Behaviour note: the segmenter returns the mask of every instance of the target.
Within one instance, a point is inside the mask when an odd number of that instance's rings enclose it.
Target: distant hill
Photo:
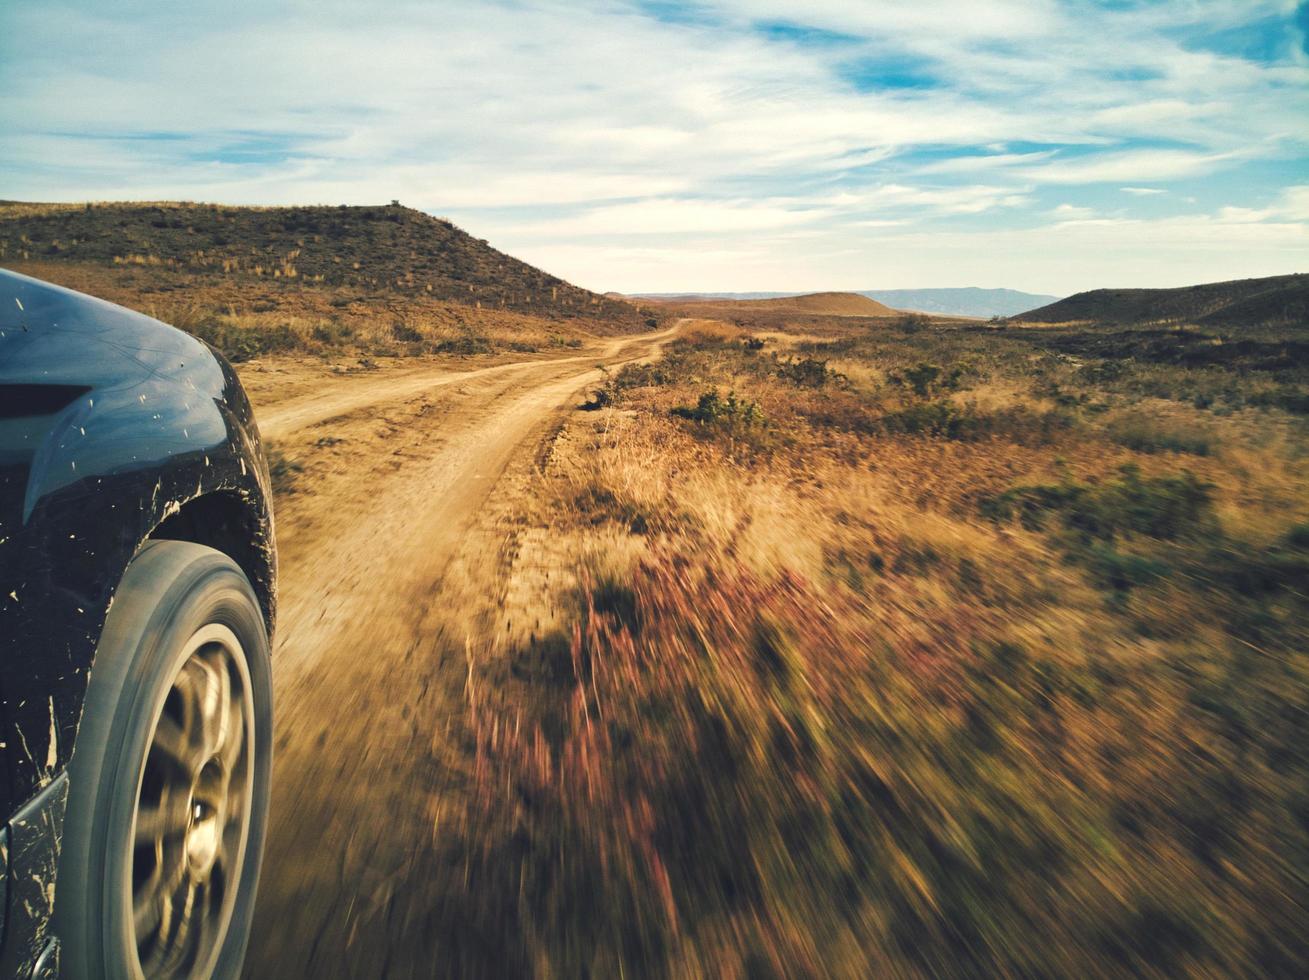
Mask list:
[[[1057,301],[1058,297],[1050,295],[1032,294],[1005,288],[990,289],[974,287],[940,288],[861,291],[863,295],[897,309],[942,315],[988,318],[994,316],[1007,317]]]
[[[318,206],[264,208],[169,202],[86,204],[39,204],[0,201],[0,264],[25,260],[175,271],[192,281],[233,280],[299,290],[343,288],[385,298],[419,297],[560,319],[585,318],[643,324],[643,315],[631,304],[584,290],[497,250],[445,220],[397,204],[370,207]]]
[[[1185,322],[1199,324],[1309,324],[1309,273],[1265,278],[1240,280],[1167,289],[1101,289],[1080,293],[1016,317],[1018,321],[1046,323],[1081,322],[1116,323]]]
[[[720,297],[686,296],[660,298],[661,302],[678,305],[684,309],[700,308],[718,313],[729,312],[746,312],[799,313],[815,315],[862,316],[866,317],[895,316],[897,311],[858,293],[824,292],[820,293],[752,299],[736,299]]]
[[[1025,293],[1013,289],[959,288],[934,288],[910,290],[861,290],[854,294],[869,298],[897,311],[913,311],[939,315],[987,318],[994,316],[1010,316],[1058,300],[1057,296]],[[793,298],[800,294],[781,292],[725,292],[692,294],[644,294],[640,297],[666,302],[691,302],[716,300],[751,301]]]
[[[714,300],[746,301],[793,297],[805,294],[793,292],[709,292],[705,293],[648,293],[634,294],[633,298],[656,300],[666,302],[690,302]]]

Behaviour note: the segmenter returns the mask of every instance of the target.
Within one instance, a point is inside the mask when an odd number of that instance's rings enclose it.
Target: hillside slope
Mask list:
[[[33,204],[0,201],[0,262],[73,263],[185,273],[189,281],[293,285],[297,289],[345,289],[398,299],[409,296],[561,319],[583,318],[640,323],[643,318],[631,304],[597,295],[502,253],[445,220],[396,204],[375,207],[319,206],[261,208],[187,203]]]
[[[1183,321],[1200,324],[1309,324],[1309,274],[1292,275],[1204,284],[1170,289],[1101,289],[1081,293],[1020,315],[1016,319],[1023,322],[1056,323],[1073,322],[1140,323],[1167,321]]]

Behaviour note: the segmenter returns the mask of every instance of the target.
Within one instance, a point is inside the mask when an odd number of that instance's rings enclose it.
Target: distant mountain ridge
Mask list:
[[[1212,283],[1169,289],[1099,289],[1081,293],[1023,314],[1015,318],[1024,322],[1055,323],[1071,322],[1134,323],[1181,321],[1199,324],[1309,324],[1309,273]]]
[[[1032,294],[1010,289],[998,288],[960,287],[956,288],[933,288],[909,290],[859,290],[854,292],[898,311],[913,311],[939,315],[987,318],[994,316],[1010,316],[1054,302],[1059,298],[1052,295]],[[711,300],[748,301],[784,299],[804,294],[781,292],[723,292],[719,293],[644,294],[637,297],[667,301],[674,299],[689,302]]]

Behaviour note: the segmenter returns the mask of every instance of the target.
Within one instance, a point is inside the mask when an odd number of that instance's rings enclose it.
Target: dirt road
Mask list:
[[[545,437],[605,366],[654,355],[677,327],[657,334],[610,340],[557,359],[500,364],[473,370],[415,366],[333,375],[323,369],[270,365],[243,373],[267,440],[303,468],[296,480],[299,490],[278,500],[277,526],[281,566],[280,609],[275,666],[276,733],[273,812],[247,973],[252,977],[441,976],[450,941],[471,953],[466,962],[494,963],[495,936],[470,936],[461,926],[459,855],[442,836],[442,823],[459,803],[470,760],[464,721],[465,648],[489,624],[502,583],[498,543],[505,506],[531,472]]]

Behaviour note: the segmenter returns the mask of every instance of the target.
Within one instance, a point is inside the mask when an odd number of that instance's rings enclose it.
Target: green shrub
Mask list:
[[[967,371],[963,365],[956,365],[948,370],[937,364],[923,361],[901,372],[888,372],[888,383],[896,387],[908,386],[915,396],[922,398],[945,391],[956,390]]]
[[[960,405],[947,399],[914,403],[882,417],[881,424],[884,432],[968,441],[990,438],[1004,438],[1022,444],[1046,444],[1071,427],[1072,419],[1061,411],[1038,411],[1019,406],[984,412],[971,405]]]
[[[423,335],[416,329],[402,322],[398,321],[392,324],[391,331],[393,338],[399,342],[404,343],[420,343],[423,339]]]
[[[1174,452],[1207,457],[1213,452],[1214,446],[1210,434],[1196,425],[1151,418],[1143,415],[1131,415],[1111,422],[1106,430],[1111,439],[1118,444],[1134,451],[1150,454],[1165,452]]]
[[[821,388],[833,380],[839,379],[840,375],[828,369],[827,361],[813,358],[806,358],[798,360],[777,361],[777,376],[799,387]]]
[[[664,386],[674,383],[675,379],[671,372],[663,365],[656,363],[631,363],[623,366],[612,380],[613,386],[619,391],[631,388]]]
[[[592,398],[580,406],[583,411],[596,411],[610,406],[614,401],[613,389],[607,386],[594,390]]]
[[[1278,387],[1271,391],[1253,393],[1248,400],[1250,404],[1263,407],[1276,407],[1293,414],[1309,414],[1309,393],[1288,385]]]
[[[1087,549],[1083,559],[1094,580],[1102,587],[1124,592],[1136,587],[1149,584],[1168,575],[1171,569],[1167,563],[1147,556],[1121,552],[1108,544],[1095,544]]]
[[[1020,519],[1027,528],[1043,528],[1048,515],[1058,515],[1066,528],[1089,538],[1111,539],[1120,534],[1137,533],[1159,539],[1173,539],[1203,528],[1212,522],[1210,487],[1187,471],[1176,476],[1142,477],[1137,467],[1128,464],[1120,470],[1121,478],[1099,484],[1066,482],[1055,485],[1019,486],[981,501],[982,514],[994,520]]]
[[[905,334],[916,334],[920,332],[931,324],[931,319],[927,315],[919,313],[908,313],[895,320],[895,327]]]
[[[349,341],[354,335],[354,328],[348,324],[343,324],[337,321],[325,321],[314,326],[311,332],[312,339],[317,342],[330,347],[340,346]]]
[[[760,425],[765,421],[765,417],[757,402],[739,399],[734,391],[724,399],[715,391],[702,393],[695,408],[680,406],[674,408],[670,411],[674,416],[704,424],[712,424],[732,426],[751,426]]]
[[[1309,525],[1302,524],[1295,526],[1272,546],[1254,547],[1228,541],[1220,541],[1204,551],[1194,563],[1191,573],[1197,580],[1206,582],[1216,588],[1229,589],[1248,597],[1262,597],[1288,591],[1304,599],[1309,596]]]
[[[474,335],[467,335],[459,338],[441,341],[434,349],[439,353],[445,353],[463,356],[469,356],[490,353],[493,348],[489,340],[485,337]]]
[[[213,318],[199,321],[185,327],[190,333],[214,347],[234,363],[268,354],[305,349],[305,339],[285,323],[271,326],[243,327],[221,319]]]
[[[883,417],[882,423],[887,432],[958,439],[962,437],[971,420],[971,413],[948,400],[915,403],[906,408]]]

